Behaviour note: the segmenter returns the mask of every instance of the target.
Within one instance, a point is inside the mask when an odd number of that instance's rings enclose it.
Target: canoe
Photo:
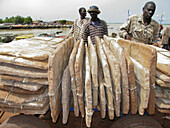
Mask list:
[[[15,39],[16,40],[24,39],[34,37],[34,35],[32,34],[28,34],[24,35],[16,36]]]

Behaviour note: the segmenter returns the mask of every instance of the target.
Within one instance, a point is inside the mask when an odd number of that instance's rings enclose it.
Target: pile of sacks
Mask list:
[[[40,114],[45,114],[49,108],[50,104],[49,103],[49,80],[48,82],[49,76],[49,59],[55,50],[64,42],[70,43],[71,40],[69,39],[66,41],[62,39],[56,38],[46,38],[36,37],[34,38],[26,39],[22,40],[14,41],[8,44],[0,45],[0,111],[3,111],[19,113]],[[67,51],[67,46],[66,49]]]
[[[155,47],[157,51],[157,61],[156,78],[156,106],[158,110],[159,111],[163,113],[170,113],[170,51],[163,49]]]

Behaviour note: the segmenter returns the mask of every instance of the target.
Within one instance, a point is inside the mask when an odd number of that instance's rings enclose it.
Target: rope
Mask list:
[[[5,99],[4,98],[4,102],[7,102],[7,100],[11,92],[12,91],[9,91]]]

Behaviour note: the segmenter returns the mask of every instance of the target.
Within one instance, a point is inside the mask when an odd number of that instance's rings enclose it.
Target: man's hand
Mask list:
[[[161,47],[158,43],[154,43],[151,45],[161,48]]]
[[[127,34],[125,37],[125,39],[130,40],[132,40],[132,38]]]
[[[161,48],[168,50],[169,48],[168,49],[168,44],[163,44],[163,47]]]

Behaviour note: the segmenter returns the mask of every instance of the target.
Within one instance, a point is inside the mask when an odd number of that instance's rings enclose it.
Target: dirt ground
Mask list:
[[[83,119],[79,116],[78,118],[74,116],[74,113],[72,112],[70,112],[68,122],[66,125],[62,124],[62,112],[59,117],[59,118],[56,123],[52,123],[50,113],[49,111],[45,116],[44,119],[52,128],[86,128],[86,126],[85,119]],[[101,112],[95,111],[93,115],[91,128],[110,128],[114,122],[118,120],[120,118],[115,118],[113,121],[109,120],[108,116],[107,115],[105,119],[103,119],[101,118],[100,113]],[[164,128],[170,128],[170,120],[163,118],[166,116],[168,116],[168,114],[164,114],[160,113],[157,111],[155,111],[155,114],[151,116],[153,118],[159,122],[162,126]],[[169,115],[170,117],[170,114]]]
[[[62,124],[62,111],[56,123],[53,123],[51,118],[50,111],[48,111],[45,115],[41,116],[43,115],[36,115],[37,117],[41,117],[41,119],[48,123],[51,127],[52,128],[86,128],[86,126],[85,119],[83,119],[79,116],[80,117],[75,117],[74,114],[75,113],[71,111],[69,115],[68,122],[66,125]],[[107,115],[105,119],[102,119],[100,115],[100,113],[99,111],[95,111],[93,115],[91,128],[110,128],[112,125],[114,123],[119,119],[121,118],[117,118],[115,116],[115,119],[113,121],[109,120],[108,115]],[[170,114],[163,114],[157,111],[155,111],[155,114],[149,117],[155,118],[154,119],[156,120],[161,124],[163,128],[170,128],[170,120],[167,119],[163,117],[168,116],[170,116]],[[4,115],[3,119],[8,118],[8,116],[10,116],[13,114],[7,113],[5,114]],[[121,117],[125,116],[122,114],[121,114]],[[1,119],[2,121],[2,118]]]

